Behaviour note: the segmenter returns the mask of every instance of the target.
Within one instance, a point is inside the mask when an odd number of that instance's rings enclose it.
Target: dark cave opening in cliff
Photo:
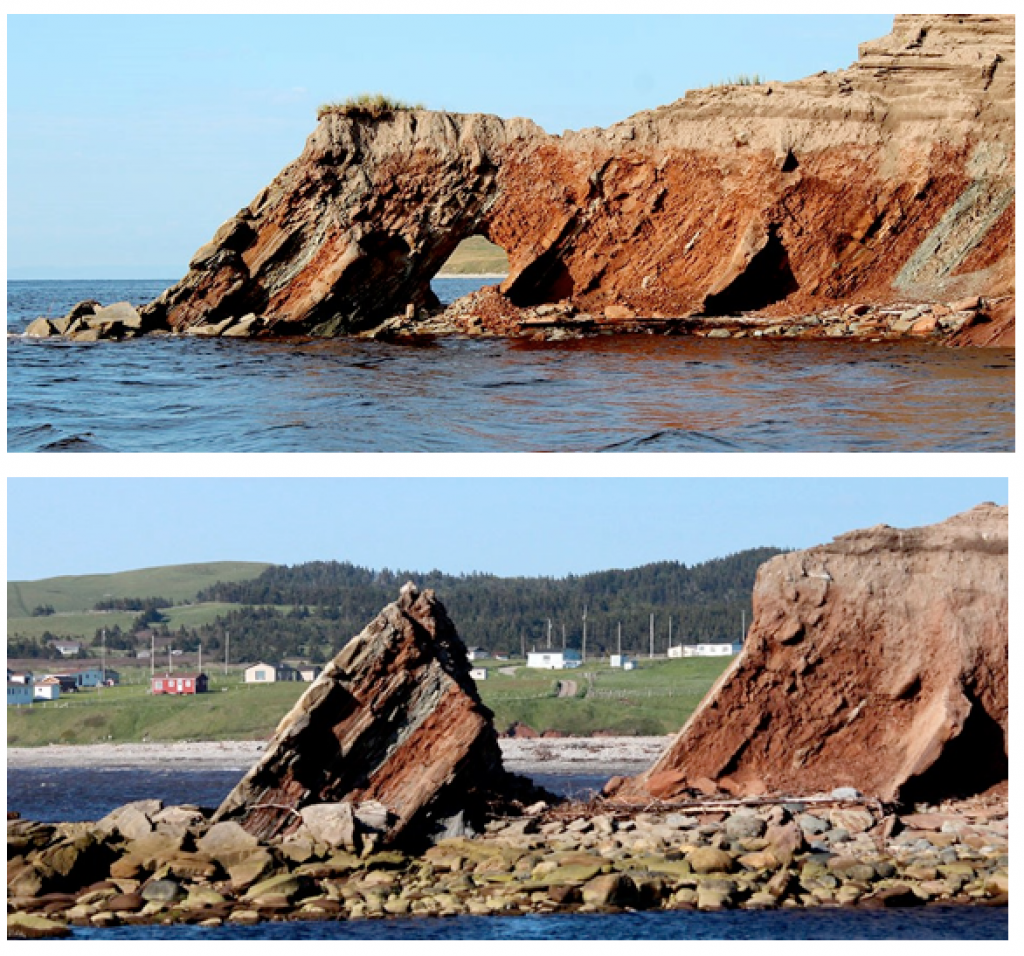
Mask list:
[[[912,778],[901,788],[900,798],[903,803],[912,804],[920,802],[937,803],[947,799],[961,799],[979,794],[1008,779],[1008,760],[1005,736],[1001,725],[984,708],[977,698],[967,691],[971,704],[971,710],[959,734],[947,743],[937,761],[921,774]]]
[[[799,285],[792,271],[788,253],[776,227],[772,227],[764,247],[751,258],[746,268],[725,289],[706,298],[703,311],[707,316],[728,316],[760,310],[783,300],[798,290]]]

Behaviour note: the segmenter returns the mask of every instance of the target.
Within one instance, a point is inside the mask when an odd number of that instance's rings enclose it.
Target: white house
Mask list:
[[[245,669],[244,674],[244,681],[247,683],[271,683],[277,681],[277,668],[272,665],[261,662],[259,662]]]
[[[627,655],[615,654],[610,656],[610,667],[614,668],[629,669],[634,669],[635,664]],[[634,664],[634,667],[629,667],[630,664]]]
[[[80,652],[82,646],[80,642],[61,640],[53,640],[48,643],[57,650],[60,655],[66,657],[74,656]]]
[[[244,672],[244,682],[249,683],[267,683],[283,681],[296,681],[304,679],[299,670],[286,663],[275,666],[260,662],[247,668]]]
[[[29,672],[14,672],[8,669],[8,683],[14,683],[26,685],[31,685],[33,681],[33,675]]]
[[[479,647],[475,647],[468,649],[467,656],[470,662],[487,659],[489,655],[486,649]]]
[[[485,667],[478,667],[470,669],[470,675],[472,679],[476,681],[487,680],[488,676],[488,669]]]
[[[7,686],[7,702],[8,706],[15,706],[30,705],[34,699],[33,685],[29,684],[8,681]]]
[[[736,656],[742,649],[742,644],[736,643],[706,643],[708,644],[680,645],[669,648],[668,657],[674,659],[696,657],[715,657]]]
[[[636,670],[638,666],[636,661],[628,659],[623,663],[623,669],[626,671],[631,671]]]
[[[322,667],[318,665],[302,664],[296,668],[302,681],[307,682],[312,682],[316,680],[322,672]]]
[[[533,651],[529,652],[527,658],[527,667],[538,669],[556,670],[576,668],[580,667],[583,662],[579,651],[569,649],[567,650],[537,652]]]
[[[33,691],[34,699],[39,700],[55,700],[59,699],[61,691],[61,683],[59,678],[51,676],[44,678],[33,685]]]

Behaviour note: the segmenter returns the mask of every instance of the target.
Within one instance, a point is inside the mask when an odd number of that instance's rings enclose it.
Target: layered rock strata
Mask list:
[[[937,525],[904,531],[884,526],[843,535],[827,545],[774,558],[759,569],[753,595],[754,619],[743,651],[696,710],[673,744],[648,772],[620,786],[614,798],[629,802],[679,799],[693,789],[736,793],[803,792],[848,785],[884,801],[938,800],[949,796],[980,793],[1008,779],[1008,509],[984,505]]]
[[[470,673],[466,649],[433,591],[420,592],[408,583],[397,602],[389,605],[357,636],[346,645],[279,724],[263,755],[218,808],[214,821],[236,821],[249,833],[264,839],[321,823],[323,813],[313,807],[348,804],[347,821],[334,816],[332,824],[351,830],[355,820],[375,816],[371,828],[382,842],[421,838],[447,826],[479,825],[485,810],[509,807],[516,798],[534,796],[530,783],[504,771],[491,712],[482,704]]]
[[[418,315],[437,306],[429,283],[461,240],[481,234],[507,250],[511,270],[500,291],[510,310],[563,301],[595,318],[656,320],[758,311],[782,315],[809,314],[848,303],[929,302],[1014,294],[1014,18],[1008,15],[899,15],[889,36],[863,45],[853,67],[796,81],[691,91],[684,99],[609,127],[551,136],[527,120],[410,110],[369,118],[327,112],[297,159],[196,253],[186,276],[143,311],[148,320],[179,330],[233,326],[245,316],[249,333],[338,335],[370,328],[393,316]]]

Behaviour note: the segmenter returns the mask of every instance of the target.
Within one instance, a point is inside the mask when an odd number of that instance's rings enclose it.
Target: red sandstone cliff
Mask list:
[[[328,115],[320,122],[301,155],[194,256],[188,275],[148,308],[148,318],[182,330],[254,314],[278,333],[345,334],[434,302],[428,283],[462,239],[481,233],[507,250],[512,271],[501,289],[513,307],[566,300],[591,313],[654,318],[760,310],[797,314],[844,302],[933,301],[1014,293],[1014,18],[1007,15],[900,15],[890,36],[862,46],[859,60],[850,69],[793,82],[691,92],[682,100],[610,127],[551,137],[529,121],[420,111],[398,112],[374,120]]]
[[[1008,779],[1008,509],[986,504],[937,525],[908,530],[879,527],[843,535],[830,544],[774,558],[758,571],[753,597],[754,619],[743,651],[688,722],[673,745],[649,772],[625,784],[615,796],[625,800],[674,799],[690,786],[707,787],[709,781],[735,793],[787,792],[805,793],[849,785],[881,799],[930,800],[975,794]]]

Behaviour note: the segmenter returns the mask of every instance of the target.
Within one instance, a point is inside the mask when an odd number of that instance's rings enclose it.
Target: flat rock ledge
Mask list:
[[[984,330],[1002,331],[1006,312],[1015,313],[1015,300],[972,298],[946,303],[899,303],[836,306],[818,314],[785,316],[752,313],[729,317],[644,315],[627,306],[609,306],[600,315],[579,311],[568,301],[527,308],[516,308],[494,287],[486,287],[438,311],[410,307],[405,314],[388,318],[374,327],[355,334],[356,338],[386,340],[451,337],[524,339],[538,341],[565,341],[612,335],[641,334],[725,339],[894,341],[911,340],[947,345],[977,344],[1012,345],[1001,333],[986,341]],[[295,330],[276,326],[273,321],[251,313],[176,330],[158,320],[153,313],[125,302],[104,306],[92,300],[78,304],[62,318],[39,317],[27,326],[24,336],[33,339],[64,339],[77,342],[122,341],[148,335],[248,339],[296,338]]]
[[[66,935],[76,927],[104,928],[130,924],[244,924],[288,920],[333,920],[635,910],[704,910],[838,907],[905,907],[931,904],[1008,905],[1008,808],[1004,793],[898,814],[849,790],[816,796],[660,804],[639,811],[606,803],[537,805],[518,817],[491,819],[482,833],[452,832],[421,853],[379,848],[373,839],[374,807],[365,805],[334,815],[332,806],[305,815],[303,828],[285,837],[261,842],[232,821],[210,824],[209,810],[148,800],[125,805],[96,823],[40,824],[8,815],[8,937],[31,938]]]

